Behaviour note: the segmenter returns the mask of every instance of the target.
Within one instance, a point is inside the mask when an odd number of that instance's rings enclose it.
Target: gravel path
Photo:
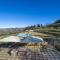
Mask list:
[[[24,59],[29,60],[60,60],[60,56],[59,52],[58,54],[56,50],[49,48],[45,48],[47,49],[40,49],[40,51],[35,52],[31,52],[27,57],[26,55],[22,57],[24,58],[21,60],[26,60]],[[39,49],[39,48],[38,47],[38,49]]]
[[[9,56],[7,52],[9,49],[5,49],[7,48],[3,49],[4,50],[0,51],[0,60],[60,60],[60,56],[59,52],[58,52],[52,48],[41,49],[39,47],[38,50],[39,51],[33,52],[30,50],[28,50],[24,56],[23,54],[19,57],[20,56],[15,56],[15,59],[13,56]],[[22,51],[22,53],[23,53],[23,52]]]

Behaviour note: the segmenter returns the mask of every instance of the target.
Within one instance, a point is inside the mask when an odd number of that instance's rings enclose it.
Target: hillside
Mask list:
[[[49,27],[60,28],[60,19],[58,20],[57,20],[53,23],[47,26]]]
[[[15,35],[19,33],[24,31],[24,28],[0,28],[0,39],[11,35]]]

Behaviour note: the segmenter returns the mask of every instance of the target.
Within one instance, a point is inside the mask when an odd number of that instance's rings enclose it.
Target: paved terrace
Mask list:
[[[26,52],[18,52],[21,54],[19,56],[15,55],[17,56],[11,56],[6,52],[10,49],[6,48],[2,48],[1,47],[2,51],[0,51],[0,60],[60,60],[60,53],[53,49],[54,48],[49,48],[51,47],[41,49],[39,46],[36,52],[32,52],[32,51],[28,49]],[[34,49],[34,48],[33,47],[33,49]],[[24,55],[24,53],[25,53],[25,54]]]

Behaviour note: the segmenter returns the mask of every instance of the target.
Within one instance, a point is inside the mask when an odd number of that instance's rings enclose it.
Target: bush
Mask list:
[[[58,44],[54,47],[59,51],[60,51],[60,44]]]

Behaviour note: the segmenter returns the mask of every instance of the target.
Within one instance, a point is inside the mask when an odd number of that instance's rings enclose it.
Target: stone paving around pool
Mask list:
[[[54,49],[49,47],[41,49],[42,48],[38,47],[38,51],[33,52],[31,49],[30,51],[28,47],[28,50],[25,52],[18,52],[21,54],[17,56],[18,55],[14,56],[10,56],[7,52],[9,51],[9,48],[1,48],[2,50],[0,52],[0,60],[60,60],[60,53],[55,50]],[[24,48],[25,48],[25,47],[24,46]],[[33,49],[34,49],[34,48],[33,47]]]

